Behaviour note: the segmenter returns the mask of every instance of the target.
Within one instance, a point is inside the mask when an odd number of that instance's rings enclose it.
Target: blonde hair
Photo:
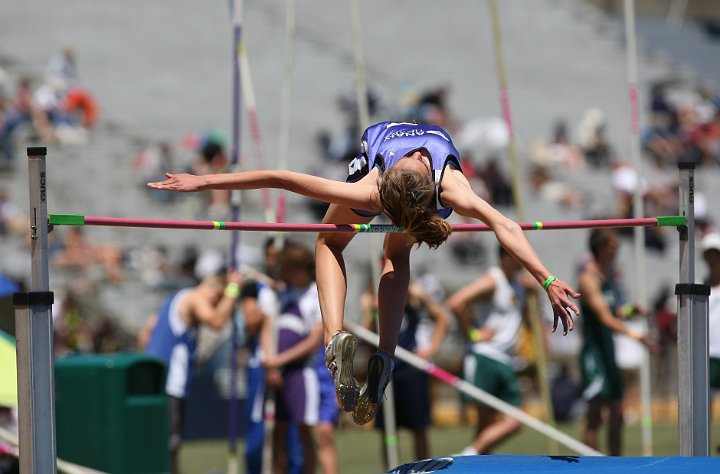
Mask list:
[[[379,202],[383,213],[389,217],[393,224],[403,227],[416,241],[418,245],[425,243],[431,248],[436,248],[446,241],[452,231],[451,225],[431,210],[435,193],[435,184],[429,175],[394,167],[385,171],[380,177],[378,183]]]

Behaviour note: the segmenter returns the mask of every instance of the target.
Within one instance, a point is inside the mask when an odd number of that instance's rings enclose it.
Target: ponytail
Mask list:
[[[419,245],[425,243],[431,248],[436,248],[446,241],[452,231],[451,225],[431,210],[435,193],[435,184],[429,176],[397,168],[389,168],[379,179],[378,185],[380,206],[383,212],[389,217],[393,224],[403,227],[409,235],[413,237]]]

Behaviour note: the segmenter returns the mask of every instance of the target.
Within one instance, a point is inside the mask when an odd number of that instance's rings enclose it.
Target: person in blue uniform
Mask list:
[[[316,243],[317,278],[326,346],[326,364],[333,375],[338,401],[342,409],[352,413],[356,424],[365,424],[374,418],[393,370],[393,354],[397,343],[410,277],[409,255],[413,246],[425,243],[431,248],[436,248],[446,241],[453,228],[444,220],[453,210],[464,216],[478,219],[489,225],[499,241],[545,288],[555,315],[554,329],[561,323],[565,333],[573,328],[573,312],[578,315],[578,309],[570,299],[580,297],[568,284],[552,275],[539,258],[518,224],[505,216],[473,192],[459,165],[460,156],[448,133],[439,127],[400,122],[382,122],[369,127],[363,134],[360,153],[350,164],[348,181],[341,182],[285,170],[262,170],[199,176],[167,173],[164,181],[148,183],[149,188],[186,192],[195,192],[207,189],[247,189],[278,188],[330,203],[323,223],[369,223],[377,214],[385,214],[393,224],[403,227],[406,232],[386,234],[384,244],[385,261],[379,286],[380,341],[378,351],[369,358],[367,383],[361,390],[354,377],[352,366],[357,340],[343,329],[343,323],[347,283],[343,251],[355,235],[348,233],[319,233]]]
[[[170,420],[170,439],[171,471],[175,473],[179,472],[179,453],[182,437],[184,410],[196,351],[199,326],[203,324],[215,330],[221,329],[231,318],[242,278],[239,274],[232,272],[227,278],[223,275],[215,275],[204,278],[197,286],[184,289],[169,297],[162,305],[157,314],[150,318],[144,329],[141,343],[144,347],[145,353],[163,360],[167,365],[166,390],[168,401]]]

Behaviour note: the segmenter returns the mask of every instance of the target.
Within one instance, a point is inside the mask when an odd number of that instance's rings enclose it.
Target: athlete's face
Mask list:
[[[401,167],[402,169],[411,170],[420,173],[431,173],[430,156],[429,152],[426,149],[422,148],[409,153],[399,160],[395,166]]]
[[[610,262],[614,260],[617,255],[620,243],[619,238],[613,234],[608,240],[606,244],[602,249],[602,256],[605,261]]]

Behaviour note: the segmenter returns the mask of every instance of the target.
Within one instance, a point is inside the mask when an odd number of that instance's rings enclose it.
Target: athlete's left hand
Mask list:
[[[547,289],[547,293],[554,313],[554,319],[552,331],[555,332],[558,326],[558,321],[562,322],[563,330],[563,335],[567,335],[567,331],[572,331],[574,328],[573,316],[579,316],[579,310],[575,304],[569,298],[577,299],[581,295],[562,280],[556,279],[550,285]]]

